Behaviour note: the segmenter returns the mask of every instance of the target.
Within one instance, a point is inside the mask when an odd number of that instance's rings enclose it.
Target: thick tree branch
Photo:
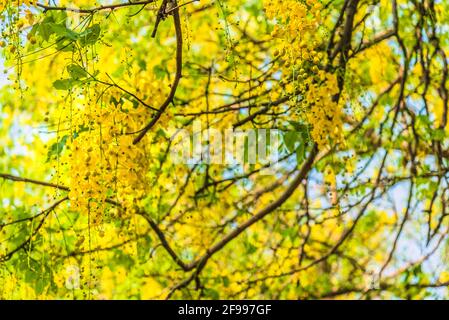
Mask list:
[[[43,186],[50,187],[66,191],[69,191],[69,188],[65,186],[47,182],[31,179],[21,177],[3,173],[0,173],[0,178],[1,178],[12,181],[19,182],[29,183]]]

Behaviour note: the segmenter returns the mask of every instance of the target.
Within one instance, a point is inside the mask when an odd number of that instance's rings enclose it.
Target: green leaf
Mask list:
[[[206,288],[204,291],[204,294],[214,300],[218,300],[220,297],[220,296],[219,292],[215,290],[210,288]]]
[[[147,65],[146,63],[143,59],[139,59],[137,62],[139,67],[143,70],[146,70],[147,69]]]
[[[74,41],[78,39],[79,35],[75,32],[69,29],[64,25],[53,23],[49,23],[48,25],[55,34],[63,38],[67,38]]]
[[[110,266],[113,269],[120,265],[124,266],[125,268],[129,268],[135,264],[134,259],[129,255],[125,253],[121,250],[114,250],[115,254],[114,255],[114,263],[111,263]]]
[[[79,41],[81,46],[91,45],[96,43],[100,36],[101,30],[100,26],[99,24],[95,24],[90,27],[86,29],[80,34],[79,35],[80,40]]]
[[[445,133],[444,129],[436,129],[432,131],[431,132],[431,136],[434,140],[441,141],[445,138]]]
[[[257,247],[252,244],[248,241],[246,241],[242,244],[244,244],[246,250],[246,254],[252,254],[256,252],[257,251]]]
[[[88,75],[87,71],[85,70],[80,66],[76,64],[72,64],[68,66],[67,65],[67,70],[71,77],[72,78],[77,80],[79,79],[86,78]]]
[[[56,45],[56,49],[61,52],[71,52],[75,51],[75,48],[74,41],[73,41],[69,39],[65,39],[61,41],[58,41]]]
[[[58,90],[67,90],[71,89],[74,85],[78,83],[79,82],[73,79],[63,79],[61,80],[57,80],[53,82],[53,87]]]
[[[36,34],[40,36],[43,40],[48,42],[51,36],[57,32],[59,33],[64,32],[64,29],[68,29],[65,26],[67,16],[66,12],[62,11],[55,11],[47,14],[41,23],[34,25],[31,31],[32,35]]]
[[[137,258],[140,263],[145,263],[147,260],[148,262],[151,247],[152,243],[152,241],[151,237],[147,235],[137,241]]]
[[[230,283],[230,282],[229,278],[225,276],[225,277],[222,278],[223,285],[226,287],[229,287]]]
[[[298,143],[301,141],[298,132],[294,131],[288,131],[284,133],[284,141],[285,145],[289,152],[293,152],[296,150],[297,144]]]
[[[66,144],[67,140],[69,136],[67,135],[65,135],[58,141],[52,145],[49,149],[47,157],[47,162],[51,160],[51,158],[55,156],[59,156],[63,150]]]
[[[153,71],[156,77],[156,79],[160,80],[164,79],[167,74],[167,71],[163,66],[157,65],[153,67]]]
[[[52,34],[54,33],[52,29],[48,24],[42,23],[38,25],[36,32],[38,35],[42,37],[42,39],[48,42],[49,39]]]
[[[296,149],[296,154],[297,164],[301,164],[304,160],[306,155],[305,149],[305,145],[302,141]]]

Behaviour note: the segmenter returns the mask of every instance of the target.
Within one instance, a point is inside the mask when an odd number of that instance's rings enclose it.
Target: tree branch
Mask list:
[[[176,8],[177,4],[176,0],[172,0],[175,7],[173,11],[173,19],[175,28],[176,38],[176,71],[174,80],[171,86],[171,89],[169,95],[159,108],[159,110],[154,117],[146,127],[139,131],[139,135],[134,139],[133,144],[139,143],[150,129],[154,126],[166,109],[173,100],[179,83],[182,76],[182,48],[183,44],[181,23],[179,13],[179,8]],[[156,25],[155,28],[156,31]]]
[[[156,0],[147,0],[143,1],[131,2],[108,5],[103,5],[96,7],[88,9],[83,9],[71,7],[54,6],[50,6],[46,5],[36,2],[30,2],[37,7],[44,9],[44,11],[66,11],[84,14],[92,14],[104,10],[113,10],[119,8],[131,6],[141,5],[145,5],[150,4],[156,2]]]

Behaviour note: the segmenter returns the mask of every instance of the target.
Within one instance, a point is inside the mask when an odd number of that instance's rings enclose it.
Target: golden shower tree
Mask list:
[[[0,0],[0,264],[0,298],[46,299],[221,299],[401,298],[448,297],[449,277],[447,259],[448,240],[449,154],[448,108],[449,2],[433,0],[156,0],[132,1]],[[194,132],[200,122],[202,135],[210,128],[242,132],[259,129],[280,133],[279,157],[268,172],[265,163],[228,163],[175,161],[172,156],[177,132]],[[198,146],[207,149],[211,141],[206,133]],[[252,156],[245,139],[243,160]]]

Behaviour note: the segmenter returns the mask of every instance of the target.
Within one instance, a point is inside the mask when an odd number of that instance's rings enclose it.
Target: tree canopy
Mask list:
[[[0,0],[0,299],[202,299],[447,298],[449,281],[448,253],[449,149],[448,105],[449,1],[435,0],[138,0],[130,1]],[[175,161],[176,138],[182,132],[193,133],[192,149],[211,150],[210,128],[220,132],[256,132],[257,142],[264,138],[270,149],[274,144],[274,136],[266,137],[264,132],[276,132],[280,142],[275,149],[279,156],[273,164],[247,160],[255,156],[248,136],[243,139],[243,162],[207,162],[207,153],[195,161]],[[234,148],[219,150],[225,159]]]

